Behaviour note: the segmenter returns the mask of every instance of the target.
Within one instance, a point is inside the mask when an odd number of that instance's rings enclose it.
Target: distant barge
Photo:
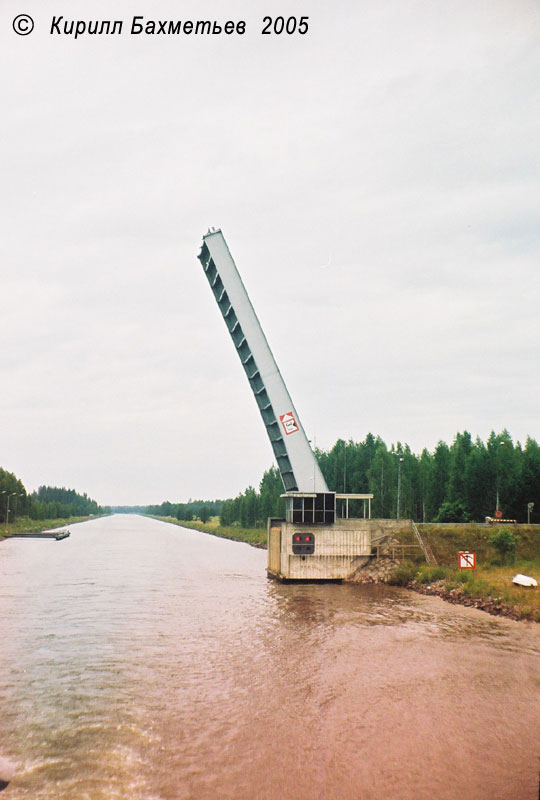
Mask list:
[[[36,538],[40,539],[49,538],[55,539],[57,541],[64,539],[70,536],[70,530],[61,530],[63,531],[31,532],[14,533],[10,535],[13,538],[17,537],[20,538]]]

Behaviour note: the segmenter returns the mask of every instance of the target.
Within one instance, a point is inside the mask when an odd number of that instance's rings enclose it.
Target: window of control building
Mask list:
[[[296,524],[333,524],[335,521],[335,495],[332,493],[320,493],[313,497],[292,497],[292,515],[289,511],[288,520]]]

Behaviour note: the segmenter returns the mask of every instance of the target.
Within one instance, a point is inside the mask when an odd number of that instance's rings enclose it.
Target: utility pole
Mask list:
[[[347,462],[347,441],[344,444],[344,460],[343,483],[343,493],[346,494],[346,484]],[[346,517],[345,516],[345,503],[346,502],[342,501],[342,518]]]
[[[397,500],[397,513],[396,517],[398,521],[400,518],[400,504],[401,482],[401,464],[403,461],[403,457],[399,455],[398,470],[398,477]]]
[[[20,492],[22,493],[17,493],[15,496],[15,501],[13,511],[13,519],[15,519],[17,515],[18,505],[18,499],[24,496],[24,493]]]
[[[499,459],[500,447],[506,443],[503,441],[499,442],[499,446],[496,451],[496,511],[500,510],[499,492],[500,484]]]
[[[16,496],[17,492],[8,493],[7,490],[5,490],[0,493],[8,495],[7,496],[6,511],[6,516],[5,523],[8,524],[9,522],[9,512],[10,510],[9,505],[10,497]]]

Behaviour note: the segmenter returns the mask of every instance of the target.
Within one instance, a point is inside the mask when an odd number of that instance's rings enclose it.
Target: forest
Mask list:
[[[190,500],[185,503],[173,503],[166,501],[158,505],[152,505],[145,507],[129,508],[128,510],[132,512],[138,510],[151,516],[158,516],[173,517],[182,521],[190,521],[194,519],[198,519],[204,523],[212,517],[219,516],[223,502],[222,500]]]
[[[0,468],[0,521],[5,522],[13,522],[18,516],[24,516],[38,520],[49,520],[104,513],[105,510],[85,494],[80,494],[72,489],[42,486],[35,492],[28,494],[23,484],[14,474]]]
[[[380,518],[396,518],[399,492],[400,517],[422,522],[483,522],[486,516],[493,516],[498,506],[504,518],[527,522],[529,502],[535,504],[530,515],[531,522],[540,521],[540,447],[534,439],[528,437],[524,446],[514,441],[506,429],[499,434],[491,433],[485,443],[478,436],[474,441],[469,432],[457,433],[451,445],[440,440],[432,453],[425,449],[418,455],[413,453],[408,445],[399,443],[388,447],[380,437],[368,434],[362,442],[338,440],[330,451],[316,450],[316,456],[329,487],[336,492],[373,493],[372,516]],[[222,525],[239,524],[244,527],[264,526],[268,516],[283,516],[283,502],[279,496],[283,490],[278,470],[273,467],[264,473],[258,491],[251,486],[235,498],[222,502],[220,520]],[[351,516],[362,512],[351,504]]]

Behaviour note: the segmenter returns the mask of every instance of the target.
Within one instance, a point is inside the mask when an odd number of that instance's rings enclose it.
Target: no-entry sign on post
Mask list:
[[[458,553],[459,559],[459,569],[476,569],[476,553],[472,552],[465,551],[461,551]]]

